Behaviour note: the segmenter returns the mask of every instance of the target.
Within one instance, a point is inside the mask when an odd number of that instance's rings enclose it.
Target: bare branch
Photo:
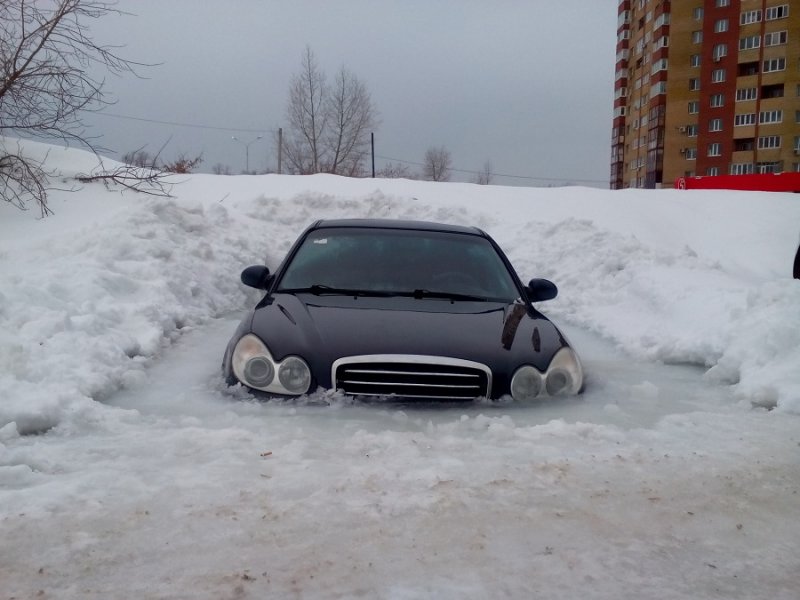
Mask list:
[[[147,195],[161,197],[171,197],[171,185],[167,180],[170,174],[153,168],[142,168],[129,165],[121,165],[110,171],[103,171],[91,174],[79,175],[75,178],[80,182],[85,183],[103,182],[108,189],[112,186],[119,186],[128,190]]]
[[[39,209],[42,217],[53,214],[47,203],[47,190],[48,174],[44,169],[43,164],[26,158],[20,153],[13,153],[6,151],[4,147],[0,144],[0,197],[22,210],[27,210],[27,201],[31,199],[35,202]]]
[[[103,71],[114,74],[136,74],[135,68],[144,65],[119,57],[116,47],[97,43],[89,33],[89,22],[111,14],[120,14],[113,1],[93,0],[54,0],[48,1],[0,0],[0,135],[59,140],[84,146],[95,152],[93,140],[86,135],[80,114],[88,110],[98,110],[112,103],[103,93],[104,79],[91,75]],[[47,180],[44,171],[36,168],[36,163],[21,155],[7,155],[0,149],[0,176],[7,182],[17,181],[14,185],[0,188],[4,200],[24,206],[26,197],[39,203],[42,214],[47,214],[46,198]],[[38,181],[31,187],[31,177]],[[20,167],[20,160],[26,164],[25,168]]]

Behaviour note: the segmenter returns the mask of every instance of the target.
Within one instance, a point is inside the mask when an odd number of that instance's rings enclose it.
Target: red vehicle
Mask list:
[[[756,174],[681,177],[675,180],[675,189],[723,189],[753,191],[794,192],[800,192],[800,173],[796,172],[780,173]]]

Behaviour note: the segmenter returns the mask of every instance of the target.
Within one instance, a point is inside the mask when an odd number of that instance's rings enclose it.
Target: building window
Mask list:
[[[778,31],[780,32],[766,33],[764,37],[764,46],[772,46],[783,45],[787,43],[788,39],[788,31]]]
[[[670,24],[670,13],[662,13],[656,20],[653,27],[657,29],[665,25]]]
[[[721,143],[717,142],[708,145],[708,151],[707,156],[714,157],[721,156]]]
[[[691,37],[692,43],[697,44],[703,43],[702,42],[703,38],[701,29],[697,31],[693,31]]]
[[[767,8],[765,11],[765,21],[774,20],[788,17],[789,11],[789,7],[788,3],[783,5]]]
[[[728,26],[729,24],[728,19],[720,19],[715,22],[714,29],[715,33],[720,33],[728,31]]]
[[[693,78],[689,79],[689,89],[692,91],[696,91],[700,89],[700,82],[699,78]]]
[[[626,107],[624,106],[619,106],[614,109],[614,118],[622,117],[626,116]]]
[[[664,70],[667,70],[668,66],[668,61],[665,57],[654,62],[651,69],[651,75]]]
[[[763,136],[758,138],[758,149],[781,148],[781,136],[774,135],[772,136]]]
[[[650,97],[654,97],[661,94],[666,94],[666,82],[659,82],[650,87]]]
[[[695,114],[699,113],[699,101],[690,101],[688,104],[688,113],[691,114]]]
[[[730,174],[734,175],[753,174],[754,172],[754,167],[753,163],[735,163],[731,165],[730,170]]]
[[[726,73],[724,69],[717,69],[712,71],[712,82],[717,83],[724,82],[726,79]]]
[[[704,13],[704,9],[701,7],[697,7],[693,9],[693,16],[694,20],[698,21],[702,21],[703,19]]]
[[[754,125],[756,121],[756,117],[755,113],[748,113],[746,114],[739,114],[735,115],[734,126],[747,126]]]
[[[740,38],[739,43],[739,50],[745,50],[749,49],[758,48],[761,40],[760,35],[753,35]]]
[[[684,153],[687,160],[696,160],[696,155],[697,153],[696,148],[686,148]]]
[[[727,44],[716,44],[713,48],[713,56],[714,60],[718,60],[723,57],[727,56]]]
[[[699,54],[695,54],[690,56],[690,66],[693,67],[699,67],[701,64],[701,55]]]
[[[795,136],[794,139],[794,150],[795,154],[800,154],[800,136]]]
[[[760,9],[759,10],[755,10],[743,12],[740,17],[740,24],[743,25],[760,22],[762,17],[762,13]]]
[[[742,77],[754,75],[757,75],[759,71],[759,62],[748,62],[738,64],[738,76]]]
[[[759,117],[759,123],[764,124],[774,123],[778,123],[782,122],[782,110],[778,109],[777,110],[765,111],[760,112]]]
[[[722,118],[715,118],[709,121],[709,132],[715,132],[722,131]]]
[[[764,61],[763,66],[763,73],[781,71],[785,70],[786,64],[786,59],[782,57],[782,58],[769,59]]]
[[[736,96],[736,102],[754,100],[757,98],[757,88],[746,88],[744,89],[737,89]]]
[[[772,98],[777,98],[784,97],[784,84],[780,83],[781,84],[775,84],[762,86],[761,91],[761,97],[765,99]]]
[[[710,98],[710,106],[713,108],[720,107],[724,106],[724,94],[713,94]]]
[[[698,125],[696,124],[693,124],[686,126],[686,133],[687,137],[697,137],[698,133]]]
[[[778,161],[772,161],[770,162],[762,162],[756,163],[756,171],[760,174],[776,173],[781,172],[781,163]]]
[[[729,0],[715,0],[715,6],[718,7],[726,7],[730,4]]]
[[[755,138],[738,138],[734,140],[734,145],[733,152],[752,152],[755,147]]]
[[[715,176],[719,175],[719,167],[708,167],[706,173],[709,176]]]
[[[668,36],[661,36],[656,42],[654,46],[654,50],[667,47],[669,46],[669,40]]]

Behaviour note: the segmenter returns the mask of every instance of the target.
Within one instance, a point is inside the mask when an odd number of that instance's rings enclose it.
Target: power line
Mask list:
[[[132,116],[112,113],[103,111],[95,113],[99,115],[129,120],[158,124],[185,127],[229,132],[266,133],[270,131],[266,129],[255,129],[228,127],[222,127],[170,121],[165,121]]]
[[[112,113],[103,111],[95,113],[99,115],[135,121],[157,124],[227,132],[236,132],[261,134],[268,133],[275,133],[272,130],[213,126],[173,121],[167,121]],[[513,179],[532,181],[561,182],[567,181],[578,183],[593,183],[608,184],[607,180],[564,178],[544,177],[492,172],[491,176]],[[426,166],[422,163],[408,160],[389,157],[376,154],[376,158],[419,167]],[[481,175],[482,171],[452,168],[450,170],[454,172],[471,175]]]

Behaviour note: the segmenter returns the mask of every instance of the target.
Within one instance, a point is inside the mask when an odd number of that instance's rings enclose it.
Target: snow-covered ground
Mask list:
[[[172,199],[151,198],[92,185],[51,193],[54,216],[42,219],[0,204],[0,597],[5,598],[533,598],[797,598],[800,587],[800,281],[790,279],[800,228],[800,201],[796,195],[760,193],[518,188],[332,177],[194,175],[175,179]],[[483,227],[504,247],[523,279],[546,276],[559,284],[560,297],[539,307],[565,328],[585,363],[588,391],[579,398],[533,405],[476,403],[465,406],[364,406],[322,391],[300,401],[260,403],[223,386],[218,371],[222,352],[240,314],[259,297],[238,282],[241,268],[261,261],[274,268],[300,231],[317,218],[362,216],[432,220]],[[84,153],[50,148],[49,160],[63,171],[58,187],[72,187],[71,174],[92,170],[97,159]]]

